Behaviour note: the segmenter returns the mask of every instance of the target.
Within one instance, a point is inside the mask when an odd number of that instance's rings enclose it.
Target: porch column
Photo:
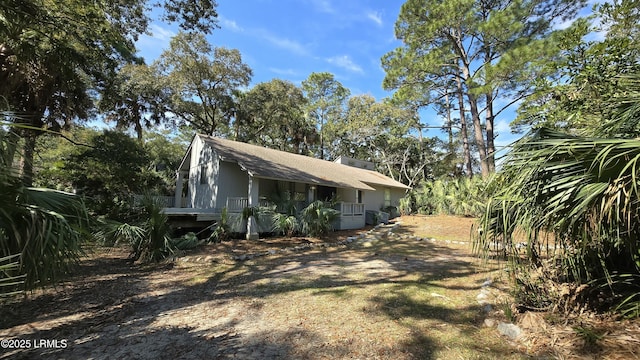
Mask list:
[[[182,206],[182,199],[183,179],[183,175],[182,171],[178,170],[177,172],[176,170],[176,181],[175,198],[174,207],[177,208],[181,208]]]
[[[248,188],[248,207],[257,207],[259,204],[259,179],[255,179],[253,176],[249,175]],[[258,231],[258,227],[254,216],[250,216],[247,220],[247,228],[246,239],[251,240],[257,240],[259,237]]]
[[[308,186],[307,202],[310,203],[314,201],[315,195],[316,186],[315,185],[312,185]]]

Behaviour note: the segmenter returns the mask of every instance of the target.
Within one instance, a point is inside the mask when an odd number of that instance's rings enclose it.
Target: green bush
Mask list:
[[[205,241],[198,239],[197,235],[192,232],[188,232],[190,233],[185,234],[178,238],[171,239],[171,245],[173,249],[178,250],[189,250],[194,248],[205,243]]]
[[[504,161],[500,176],[494,178],[492,186],[498,190],[487,206],[485,215],[481,219],[482,234],[476,241],[475,248],[484,252],[492,243],[501,242],[512,263],[519,290],[530,288],[532,293],[551,288],[554,283],[572,283],[575,289],[583,289],[581,293],[585,303],[598,310],[612,309],[632,318],[639,315],[640,244],[638,240],[640,224],[637,220],[640,213],[638,178],[640,171],[640,139],[610,139],[577,137],[545,129],[540,129],[515,144]],[[521,257],[517,244],[512,239],[517,230],[521,230],[527,253]],[[535,282],[528,280],[532,271],[540,272],[548,267],[555,271],[543,271]],[[547,299],[550,303],[559,300],[552,295]],[[546,258],[554,258],[554,262],[548,266]],[[524,305],[537,306],[529,303],[524,296]]]
[[[81,246],[89,229],[89,217],[84,203],[81,198],[72,194],[44,188],[25,187],[17,176],[17,172],[12,166],[13,162],[12,143],[7,132],[0,127],[0,256],[5,261],[19,254],[19,264],[15,266],[15,260],[3,265],[0,275],[0,283],[17,279],[24,280],[24,288],[28,289],[56,281],[63,275],[69,272],[82,253]]]
[[[301,228],[300,223],[297,217],[293,215],[278,213],[274,213],[272,216],[272,226],[275,232],[284,235],[291,237],[298,233]]]
[[[154,199],[152,195],[144,195],[140,206],[134,207],[134,214],[130,217],[129,222],[121,223],[113,221],[106,221],[96,233],[97,237],[102,240],[105,245],[113,245],[124,242],[130,245],[132,249],[131,257],[134,262],[141,258],[144,261],[159,261],[165,257],[173,251],[170,233],[170,228],[167,215],[163,211],[163,204]]]
[[[228,240],[231,236],[232,231],[229,221],[228,211],[226,207],[222,209],[220,221],[215,225],[211,234],[208,239],[209,242],[220,242]]]
[[[302,226],[302,231],[309,236],[321,236],[326,234],[333,229],[332,223],[340,217],[340,212],[334,209],[327,203],[318,200],[313,202],[303,209],[300,216],[300,222]]]
[[[400,201],[399,208],[400,213],[405,214],[417,213],[430,215],[443,214],[451,215],[470,216],[474,217],[479,216],[484,212],[484,205],[488,199],[486,182],[479,177],[469,178],[444,179],[440,179],[431,181],[425,181],[421,183],[407,194],[407,196]]]

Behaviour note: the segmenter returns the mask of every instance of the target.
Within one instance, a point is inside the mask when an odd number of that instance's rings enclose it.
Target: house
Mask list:
[[[334,198],[340,201],[335,208],[341,212],[340,218],[334,227],[338,229],[357,229],[365,226],[366,211],[375,211],[396,205],[409,188],[405,185],[373,170],[373,163],[344,157],[339,158],[333,162],[266,148],[250,144],[197,134],[193,139],[177,171],[177,182],[175,198],[165,212],[171,217],[189,216],[198,221],[211,221],[218,218],[224,207],[231,214],[240,214],[244,208],[263,205],[273,193],[287,191],[304,205],[313,201]],[[259,229],[251,216],[246,223],[247,238],[257,238]],[[182,197],[185,181],[187,185],[186,197]]]

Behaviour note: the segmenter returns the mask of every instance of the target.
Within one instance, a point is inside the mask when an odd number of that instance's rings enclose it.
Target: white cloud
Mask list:
[[[299,72],[293,69],[287,69],[273,68],[269,68],[270,71],[276,74],[281,75],[295,76],[299,75]]]
[[[494,126],[494,130],[495,132],[504,133],[509,133],[511,129],[510,130],[509,122],[508,122],[505,120],[499,120]]]
[[[358,65],[354,63],[348,55],[344,55],[340,56],[336,56],[326,59],[327,62],[336,66],[343,68],[352,72],[363,73],[363,69]]]
[[[315,7],[317,11],[328,13],[335,13],[335,10],[329,0],[311,0],[311,4]]]
[[[297,41],[286,38],[282,38],[272,34],[265,30],[258,31],[260,37],[261,37],[272,44],[278,47],[289,51],[299,55],[308,55],[309,53],[305,46],[297,42]]]
[[[151,37],[158,40],[169,43],[168,42],[177,34],[175,32],[169,29],[165,28],[162,27],[157,24],[153,23],[150,27],[151,33]]]
[[[157,24],[150,24],[150,34],[142,34],[136,43],[136,47],[139,55],[143,55],[146,61],[149,63],[158,58],[164,49],[168,48],[172,37],[177,33],[167,28],[162,27]]]
[[[575,19],[568,19],[564,21],[557,23],[553,25],[553,29],[558,30],[564,30],[568,28],[574,23]]]
[[[294,40],[277,36],[268,30],[263,28],[245,28],[239,25],[236,21],[222,17],[219,18],[220,22],[223,29],[227,29],[233,32],[240,33],[253,37],[264,40],[273,45],[299,55],[309,55],[308,49],[302,44]]]
[[[230,31],[237,32],[242,32],[245,30],[240,26],[233,20],[225,18],[221,16],[219,16],[219,20],[222,28],[225,29],[229,29]]]
[[[371,20],[377,24],[378,26],[382,26],[383,24],[382,18],[379,12],[370,11],[366,13],[367,18]]]

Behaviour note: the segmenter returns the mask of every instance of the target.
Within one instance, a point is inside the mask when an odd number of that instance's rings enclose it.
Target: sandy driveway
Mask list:
[[[482,283],[487,277],[470,255],[466,246],[454,246],[410,236],[416,231],[407,227],[389,233],[390,228],[381,228],[352,243],[328,246],[311,246],[297,250],[285,250],[248,261],[236,261],[224,254],[198,254],[150,267],[128,264],[124,250],[99,253],[84,261],[79,273],[59,288],[36,292],[21,303],[3,307],[1,311],[0,338],[29,340],[29,349],[0,349],[0,358],[31,358],[38,357],[74,359],[174,359],[291,359],[379,358],[396,359],[450,357],[520,358],[513,349],[498,338],[477,350],[472,343],[493,333],[482,326],[483,317],[480,307],[474,300]],[[463,335],[467,340],[455,338]]]

